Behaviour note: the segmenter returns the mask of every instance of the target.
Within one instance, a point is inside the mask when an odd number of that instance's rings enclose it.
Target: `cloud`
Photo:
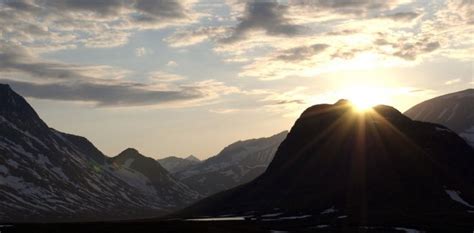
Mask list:
[[[384,16],[386,18],[397,21],[410,21],[420,16],[420,13],[416,12],[399,12],[397,13],[396,13]]]
[[[103,1],[85,0],[81,1],[71,0],[50,0],[46,1],[33,1],[39,5],[50,9],[54,9],[62,12],[67,11],[75,12],[77,11],[92,12],[103,16],[114,15],[118,14],[122,8],[126,7],[125,1],[121,0],[113,0]]]
[[[307,94],[309,88],[307,87],[298,86],[289,90],[283,91],[266,91],[265,97],[259,101],[262,104],[265,111],[270,112],[281,114],[285,117],[295,117],[303,111],[309,104],[314,103],[313,96]]]
[[[301,76],[305,76],[305,70],[314,69],[320,61],[328,60],[328,54],[327,50],[331,47],[328,44],[316,43],[312,44],[299,46],[282,49],[269,54],[267,56],[257,59],[253,62],[244,66],[243,71],[239,72],[239,76],[248,76],[257,77],[262,80],[270,80],[281,79],[291,75]]]
[[[274,104],[278,105],[291,104],[306,104],[306,102],[304,100],[300,99],[295,99],[291,100],[282,100]]]
[[[283,60],[289,62],[294,62],[299,61],[310,58],[311,57],[321,52],[327,48],[329,46],[326,44],[312,44],[314,45],[306,46],[302,46],[296,47],[279,52],[281,53],[274,58],[277,60]]]
[[[427,14],[424,8],[418,8],[408,0],[375,1],[371,0],[330,0],[300,1],[262,1],[230,2],[231,16],[237,19],[237,24],[231,27],[227,27],[227,31],[220,35],[229,35],[222,38],[214,39],[214,51],[223,57],[226,62],[246,62],[238,76],[251,76],[266,80],[278,79],[290,76],[312,76],[325,72],[333,72],[337,66],[344,68],[357,68],[357,63],[361,63],[361,59],[381,59],[373,64],[388,66],[407,64],[411,61],[418,61],[419,57],[424,57],[441,48],[442,42],[428,32],[419,29],[421,16]],[[380,34],[384,34],[389,44],[382,45],[373,43]],[[207,39],[204,32],[198,41],[202,42]],[[346,67],[341,60],[348,61]]]
[[[178,63],[172,60],[171,60],[167,62],[166,66],[170,67],[174,67],[178,66]]]
[[[168,73],[160,71],[157,71],[149,73],[149,76],[152,82],[176,82],[174,81],[184,80],[185,78],[179,75],[173,74]]]
[[[458,78],[456,79],[449,80],[445,82],[445,85],[450,85],[458,83],[462,81],[462,80]]]
[[[146,55],[150,53],[150,51],[143,47],[140,47],[135,49],[135,54],[137,57],[141,57]]]
[[[221,37],[223,37],[223,34],[228,30],[223,27],[201,27],[196,29],[187,29],[179,30],[163,40],[171,47],[184,47],[198,44],[210,39],[211,40],[216,40]]]
[[[0,38],[15,43],[21,44],[25,47],[42,47],[44,51],[82,46],[91,47],[113,47],[125,44],[133,33],[140,30],[157,29],[174,25],[181,26],[195,22],[203,15],[192,10],[195,0],[178,1],[174,0],[116,0],[104,1],[84,0],[80,1],[72,0],[29,0],[7,1],[0,1]]]
[[[107,66],[81,66],[70,64],[53,61],[45,61],[33,55],[29,50],[22,47],[6,43],[1,45],[0,46],[0,73],[19,73],[21,77],[26,75],[34,79],[49,80],[77,80],[107,78],[114,78],[112,79],[120,78],[128,72]]]
[[[223,114],[228,114],[238,112],[242,110],[240,109],[230,108],[227,108],[223,109],[211,109],[208,111],[212,113]]]
[[[397,38],[397,42],[390,42],[385,39],[380,38],[375,41],[375,44],[381,46],[390,46],[394,51],[392,55],[402,58],[406,60],[415,60],[418,56],[423,54],[430,53],[440,48],[440,43],[431,39],[427,37],[419,38],[405,38]]]
[[[92,103],[99,107],[129,107],[155,105],[174,104],[174,108],[187,105],[195,106],[214,99],[223,93],[230,93],[236,91],[235,88],[231,88],[213,80],[208,80],[197,83],[177,86],[172,89],[160,90],[144,84],[125,82],[109,84],[95,83],[86,82],[82,83],[41,83],[27,82],[4,79],[0,79],[0,83],[7,83],[24,96],[41,99],[57,100],[62,101],[79,101]]]
[[[10,84],[23,95],[34,98],[67,101],[78,101],[91,103],[100,107],[122,107],[173,104],[173,107],[198,105],[217,100],[219,96],[240,92],[238,88],[224,85],[224,83],[213,80],[207,80],[193,83],[175,82],[184,80],[182,76],[157,71],[150,73],[150,82],[144,83],[131,81],[124,79],[130,72],[108,66],[85,66],[75,65],[53,61],[44,61],[30,54],[28,50],[10,45],[1,45],[0,50],[0,74],[16,77],[0,79],[0,82]]]
[[[303,28],[302,26],[293,24],[290,21],[286,16],[288,12],[288,6],[277,2],[278,1],[247,1],[244,14],[240,19],[239,23],[233,28],[230,36],[221,40],[224,43],[230,43],[245,39],[251,31],[263,30],[267,35],[276,36],[292,36],[300,34]]]
[[[184,89],[172,91],[148,90],[132,84],[113,84],[75,83],[72,85],[64,83],[55,83],[41,84],[2,79],[0,82],[9,84],[17,91],[26,96],[40,99],[44,99],[68,101],[80,101],[93,102],[99,106],[134,106],[149,105],[177,101],[190,100],[203,97],[204,93],[202,93],[198,90],[190,89]]]
[[[460,16],[462,21],[463,21],[467,24],[474,24],[474,1],[470,0],[452,0],[448,1],[448,7],[455,10],[454,12],[458,13],[458,16]]]

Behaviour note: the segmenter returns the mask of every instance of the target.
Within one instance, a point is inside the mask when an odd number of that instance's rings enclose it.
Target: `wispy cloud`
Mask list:
[[[45,61],[36,57],[26,49],[12,45],[0,45],[0,73],[14,78],[7,79],[3,78],[0,82],[10,84],[23,95],[35,98],[68,101],[78,101],[92,103],[97,106],[118,107],[131,106],[160,105],[170,103],[174,103],[178,106],[184,105],[202,104],[207,101],[214,100],[221,96],[240,91],[235,87],[227,86],[223,83],[213,80],[208,80],[197,82],[182,82],[184,78],[178,75],[157,71],[150,73],[150,82],[142,82],[130,81],[125,78],[131,72],[110,66],[87,66],[75,65],[53,61]]]
[[[193,106],[205,104],[210,101],[214,100],[219,96],[235,92],[238,90],[233,87],[228,87],[214,80],[208,80],[201,82],[188,84],[176,85],[165,89],[151,85],[129,82],[117,82],[110,84],[86,82],[74,83],[54,82],[56,83],[43,83],[27,82],[4,79],[0,79],[0,83],[5,83],[10,84],[13,88],[24,96],[41,99],[45,99],[63,101],[77,101],[91,103],[99,107],[120,107],[153,106],[159,106],[173,103],[172,107]]]
[[[449,80],[445,82],[445,85],[450,85],[454,84],[459,83],[462,81],[460,78],[455,79]]]
[[[170,67],[174,67],[178,66],[178,63],[172,60],[171,60],[167,62],[166,66]]]

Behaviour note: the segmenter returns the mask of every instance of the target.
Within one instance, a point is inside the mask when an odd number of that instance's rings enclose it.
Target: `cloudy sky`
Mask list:
[[[290,128],[300,112],[312,104],[334,102],[341,98],[361,98],[392,105],[403,111],[419,102],[438,95],[474,87],[474,0],[468,0],[309,0],[291,1],[145,0],[0,0],[0,83],[8,83],[28,100],[50,126],[59,130],[85,136],[108,155],[114,155],[128,147],[135,147],[146,155],[158,158],[171,155],[182,156],[193,154],[203,158],[213,155],[233,141],[271,135]]]

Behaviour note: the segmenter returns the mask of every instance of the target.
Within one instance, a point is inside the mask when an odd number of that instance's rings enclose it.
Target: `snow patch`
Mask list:
[[[3,165],[0,165],[0,173],[3,173],[4,175],[8,175],[9,171],[7,167]]]
[[[444,109],[443,110],[438,116],[438,119],[440,119],[444,116],[448,109],[446,108]]]
[[[395,230],[403,231],[407,233],[421,233],[421,231],[414,229],[400,227],[396,227]]]
[[[279,216],[283,214],[282,212],[278,212],[280,213],[275,213],[262,215],[262,217],[274,217]]]
[[[451,120],[452,118],[453,117],[454,117],[456,113],[459,106],[459,103],[456,103],[454,107],[450,116],[448,117],[447,121]]]
[[[321,214],[326,214],[333,213],[337,211],[334,206],[321,212]]]
[[[240,221],[245,220],[245,217],[223,217],[219,218],[220,217],[216,218],[201,218],[189,219],[185,219],[185,221]]]
[[[132,159],[128,159],[125,161],[123,166],[127,168],[129,168],[132,163],[133,163],[135,159],[131,158]]]
[[[452,131],[446,128],[436,127],[437,132],[438,131],[450,132]]]
[[[274,219],[264,219],[261,221],[277,221],[288,220],[292,220],[303,219],[311,217],[313,215],[303,215],[299,216],[292,216],[282,217]]]
[[[459,191],[451,190],[445,190],[447,194],[448,194],[451,199],[464,205],[471,208],[474,208],[474,206],[470,204],[464,200],[459,196],[460,192]]]
[[[15,167],[13,168],[17,169],[19,164],[15,161],[11,159],[9,159],[5,162],[12,167]]]

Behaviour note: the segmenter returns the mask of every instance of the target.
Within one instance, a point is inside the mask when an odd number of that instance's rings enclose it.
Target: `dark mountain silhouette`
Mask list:
[[[189,156],[185,158],[180,158],[173,156],[172,156],[157,160],[166,170],[173,174],[187,169],[192,166],[201,163],[199,159],[192,155]]]
[[[65,221],[123,219],[155,216],[169,212],[195,200],[197,196],[182,184],[170,178],[168,173],[155,162],[157,171],[153,171],[147,166],[131,163],[132,168],[126,168],[112,164],[109,159],[85,138],[60,132],[50,128],[42,121],[25,99],[16,93],[7,85],[0,85],[0,222],[9,221]],[[166,184],[167,194],[163,196],[164,186],[157,187],[156,179],[162,179]]]
[[[334,105],[326,104],[313,106],[304,111],[280,146],[273,160],[264,174],[251,182],[217,194],[203,200],[180,212],[172,217],[185,218],[231,216],[245,216],[249,219],[260,220],[264,223],[271,221],[302,221],[299,226],[314,226],[320,224],[332,226],[339,225],[366,226],[414,226],[418,227],[440,225],[453,227],[460,226],[474,226],[474,150],[455,133],[440,125],[414,121],[389,106],[378,106],[365,113],[355,112],[348,101],[340,101]]]
[[[466,90],[441,96],[425,101],[407,110],[404,114],[415,120],[430,122],[444,125],[457,133],[467,141],[470,145],[474,147],[474,89],[468,89]]]
[[[272,160],[277,148],[287,135],[287,130],[270,137],[246,140],[236,142],[224,148],[219,154],[208,159],[198,164],[194,165],[174,174],[181,181],[193,189],[205,196],[211,195],[215,193],[235,187],[253,180],[264,172]]]

